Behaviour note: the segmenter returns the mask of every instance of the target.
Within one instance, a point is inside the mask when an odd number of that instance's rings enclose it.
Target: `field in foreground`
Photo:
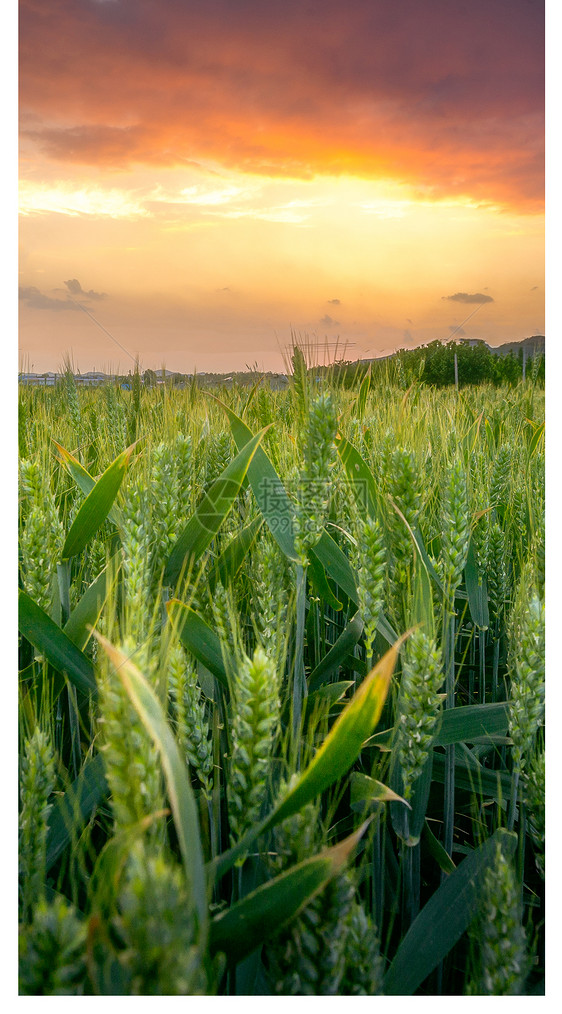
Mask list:
[[[20,689],[20,994],[437,995],[542,994],[544,981],[544,396],[531,380],[514,388],[470,387],[461,391],[371,385],[368,375],[357,388],[345,391],[327,377],[316,383],[296,349],[290,388],[281,392],[236,387],[212,392],[144,388],[77,391],[70,373],[57,389],[20,391],[19,685]]]

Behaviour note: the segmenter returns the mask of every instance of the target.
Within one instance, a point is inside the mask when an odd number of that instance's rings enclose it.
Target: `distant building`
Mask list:
[[[475,338],[466,337],[462,337],[458,339],[459,344],[460,344],[474,348],[475,347],[481,346],[490,351],[490,348],[484,340]]]
[[[75,379],[76,383],[80,386],[100,386],[108,381],[109,378],[104,374],[98,371],[89,371],[89,372],[76,376]]]
[[[57,374],[52,372],[48,372],[43,374],[29,373],[25,373],[19,374],[19,382],[24,385],[54,387],[58,378]]]

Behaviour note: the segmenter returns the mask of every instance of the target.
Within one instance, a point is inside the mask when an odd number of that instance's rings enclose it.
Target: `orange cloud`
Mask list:
[[[320,174],[391,178],[414,184],[427,196],[466,195],[477,201],[538,211],[543,201],[543,6],[520,0],[474,0],[465,5],[443,0],[404,0],[390,5],[361,0],[344,6],[340,0],[268,0],[136,0],[133,5],[120,0],[20,0],[20,94],[22,148],[31,173],[44,161],[119,171],[139,165],[167,167],[200,160],[261,175],[308,178]]]

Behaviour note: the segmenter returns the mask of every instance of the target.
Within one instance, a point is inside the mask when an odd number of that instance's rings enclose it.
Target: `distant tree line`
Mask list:
[[[513,350],[506,354],[493,353],[483,344],[472,346],[466,344],[445,343],[437,340],[427,345],[409,350],[401,350],[391,357],[383,360],[374,360],[370,363],[372,380],[390,380],[405,388],[415,381],[439,387],[455,385],[455,352],[457,356],[458,387],[483,383],[515,386],[523,377],[524,354],[522,346],[515,355]],[[345,362],[331,368],[345,387],[353,386],[362,379],[369,367],[369,362],[355,363]],[[527,353],[525,369],[526,379],[544,386],[545,372],[545,356],[541,353],[534,356]]]
[[[524,369],[526,380],[544,387],[545,375],[545,355],[541,351],[534,354],[528,347],[525,361],[523,345],[515,352],[502,353],[492,351],[483,343],[474,344],[436,341],[411,349],[403,349],[384,359],[357,362],[339,361],[329,366],[304,366],[305,371],[320,376],[329,374],[343,386],[350,388],[361,382],[370,367],[372,382],[397,384],[405,389],[415,381],[438,387],[455,385],[455,352],[457,359],[458,387],[486,383],[514,386],[522,380]],[[114,374],[106,378],[106,382],[117,384],[123,388],[133,391],[137,398],[141,387],[153,388],[162,383],[171,387],[238,385],[254,384],[260,372],[249,370],[227,374],[202,373],[198,374],[167,373],[163,378],[150,368],[141,373],[137,363],[135,370],[125,375]],[[287,380],[285,374],[264,374],[272,383]],[[52,376],[52,386],[63,381],[64,374]],[[45,385],[49,377],[45,373]]]

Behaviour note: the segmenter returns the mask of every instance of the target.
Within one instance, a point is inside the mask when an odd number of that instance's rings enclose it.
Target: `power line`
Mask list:
[[[465,323],[486,303],[483,302],[476,307],[450,334],[448,337],[448,340],[451,340],[455,333],[462,328]]]
[[[129,356],[136,365],[137,360],[111,333],[105,326],[101,324],[89,310],[76,300],[68,293],[68,298],[78,307],[85,312],[96,325],[119,347]]]

